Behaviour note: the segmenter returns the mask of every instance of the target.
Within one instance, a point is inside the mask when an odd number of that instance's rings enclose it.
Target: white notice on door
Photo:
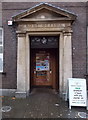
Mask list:
[[[86,79],[71,78],[70,78],[68,79],[69,85],[69,107],[71,110],[71,106],[82,106],[86,107],[87,105],[87,96],[86,83]]]

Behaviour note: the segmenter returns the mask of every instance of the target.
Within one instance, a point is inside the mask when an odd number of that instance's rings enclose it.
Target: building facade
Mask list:
[[[34,86],[49,86],[58,91],[62,96],[66,94],[67,84],[67,79],[70,78],[85,78],[87,75],[87,68],[88,64],[87,59],[87,3],[85,2],[59,2],[41,3],[27,2],[19,3],[13,2],[15,3],[7,2],[9,3],[4,2],[3,4],[2,2],[2,25],[0,29],[0,41],[1,39],[0,46],[0,69],[2,77],[2,86],[3,90],[5,90],[10,91],[8,90],[14,91],[16,96],[28,96]]]

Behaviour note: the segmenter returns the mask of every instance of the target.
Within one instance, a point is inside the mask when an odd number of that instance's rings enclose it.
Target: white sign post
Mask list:
[[[78,78],[80,79],[76,78],[70,78],[68,79],[69,89],[69,109],[71,109],[71,106],[80,106],[87,107],[88,109],[87,104],[87,94],[86,83],[86,79],[82,79]]]

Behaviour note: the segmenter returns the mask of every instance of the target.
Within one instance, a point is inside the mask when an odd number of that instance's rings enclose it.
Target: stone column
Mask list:
[[[67,89],[68,89],[67,86],[67,80],[68,78],[72,78],[72,44],[71,37],[71,33],[64,33],[64,42],[63,46],[64,44],[63,49],[64,47],[63,56],[64,59],[63,64],[63,97],[65,97]]]
[[[25,81],[26,83],[26,35],[22,33],[21,33],[17,35],[18,39],[17,44],[17,88],[16,97],[26,97],[26,88],[25,83],[26,85]]]
[[[63,53],[64,47],[63,49],[64,40],[63,33],[60,34],[59,47],[59,92],[61,97],[62,97],[63,87],[63,64],[64,58],[63,57]]]
[[[29,34],[26,34],[26,59],[25,57],[26,61],[26,83],[25,84],[26,88],[27,96],[29,96],[30,90],[30,45]]]

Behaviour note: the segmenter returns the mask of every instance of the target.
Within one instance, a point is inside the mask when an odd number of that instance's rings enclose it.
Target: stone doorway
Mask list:
[[[17,32],[17,89],[16,96],[20,95],[26,97],[28,94],[29,96],[30,88],[30,79],[31,81],[30,74],[30,44],[31,44],[29,36],[47,35],[60,36],[59,39],[59,74],[59,83],[58,85],[59,91],[62,97],[65,93],[66,95],[67,83],[67,78],[71,78],[72,76],[72,38],[71,40],[72,32],[72,24],[73,22],[76,18],[76,16],[68,11],[63,10],[59,8],[55,8],[55,7],[49,4],[43,3],[39,4],[39,5],[25,11],[24,12],[17,15],[12,18],[14,22],[16,22],[18,26],[17,29],[16,34]]]
[[[31,74],[30,68],[31,64],[30,63],[30,42],[29,37],[30,33],[29,35],[28,33],[26,38],[25,34],[18,34],[18,46],[19,44],[18,49],[19,47],[18,52],[18,58],[17,67],[18,65],[17,72],[18,79],[17,82],[18,88],[16,94],[17,97],[20,93],[21,96],[25,96],[25,98],[27,94],[28,96],[31,89],[31,82],[30,75],[31,77],[30,72]],[[72,77],[72,64],[71,47],[71,33],[67,34],[67,33],[63,35],[63,33],[58,33],[58,36],[60,36],[59,43],[59,71],[58,72],[59,76],[59,81],[58,86],[60,94],[64,94],[67,86],[66,87],[67,83],[67,78]],[[53,34],[51,31],[51,34],[57,35],[57,32],[53,32]],[[47,34],[44,32],[39,34],[45,34],[43,35]],[[49,34],[50,36],[50,31]],[[21,77],[20,75],[21,73]]]

